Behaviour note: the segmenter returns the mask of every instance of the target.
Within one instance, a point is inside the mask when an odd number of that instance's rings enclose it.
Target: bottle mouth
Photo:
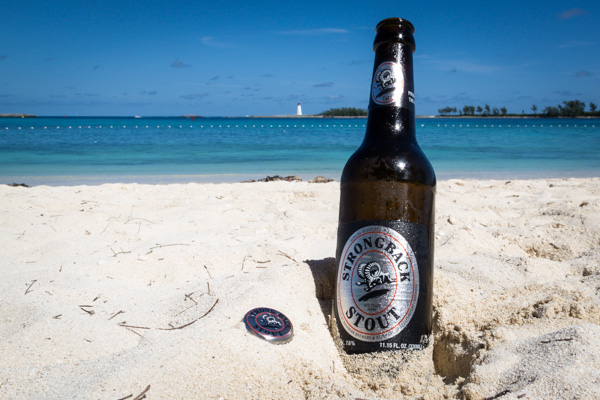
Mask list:
[[[411,47],[414,54],[416,47],[414,36],[415,29],[411,22],[405,19],[399,18],[387,18],[378,23],[376,27],[376,36],[374,41],[373,50],[375,51],[383,42],[397,42]]]
[[[415,29],[412,23],[409,21],[405,19],[399,18],[388,18],[379,22],[376,27],[375,31],[378,32],[381,27],[386,26],[390,26],[406,28],[410,29],[413,34],[415,33]]]

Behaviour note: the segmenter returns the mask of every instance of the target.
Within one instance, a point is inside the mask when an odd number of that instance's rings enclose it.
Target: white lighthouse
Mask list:
[[[297,115],[300,116],[302,115],[301,103],[299,102],[298,101],[297,108]]]

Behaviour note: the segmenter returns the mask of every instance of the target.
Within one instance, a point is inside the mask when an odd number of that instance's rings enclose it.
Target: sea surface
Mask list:
[[[236,182],[276,175],[296,175],[308,180],[320,175],[338,180],[345,162],[361,143],[364,136],[366,119],[256,118],[179,118],[40,117],[36,118],[0,118],[0,183],[24,183],[30,185],[70,185],[112,183]],[[462,178],[501,179],[600,176],[600,119],[497,119],[417,118],[417,137],[420,145],[431,161],[439,179]]]

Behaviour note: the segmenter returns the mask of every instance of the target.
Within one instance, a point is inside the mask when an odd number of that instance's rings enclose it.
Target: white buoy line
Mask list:
[[[589,125],[587,124],[582,125],[574,124],[551,124],[547,125],[543,124],[483,124],[437,124],[436,127],[451,128],[461,127],[488,128],[546,128],[565,127],[567,128],[571,127],[587,128],[589,127],[594,128],[597,126],[594,124]],[[420,127],[426,127],[425,124],[421,124]],[[427,127],[432,127],[429,124]]]
[[[215,129],[225,129],[258,128],[331,128],[365,128],[366,124],[358,125],[360,124],[340,125],[335,124],[333,125],[326,124],[312,125],[283,125],[279,124],[261,125],[234,125],[213,125],[189,125],[189,128],[195,128],[206,129],[210,128]],[[48,130],[55,129],[135,129],[169,129],[176,128],[183,129],[188,128],[188,126],[178,125],[179,126],[165,125],[161,125],[151,126],[147,125],[143,126],[136,125],[132,126],[122,125],[117,126],[113,125],[105,126],[80,126],[66,126],[56,125],[58,126],[24,127],[20,126],[14,127],[4,127],[4,130],[17,129],[15,130],[29,129],[33,130],[38,129]]]
[[[25,129],[32,130],[40,129],[44,130],[75,129],[175,129],[238,129],[261,128],[275,128],[279,129],[288,128],[365,128],[367,124],[324,124],[302,125],[264,124],[242,125],[205,124],[201,125],[179,125],[175,126],[171,125],[158,125],[154,126],[146,125],[142,126],[138,125],[131,126],[125,125],[110,125],[106,126],[78,125],[35,126],[6,126],[0,129],[5,130],[21,130]],[[569,128],[573,127],[578,128],[596,128],[596,124],[496,124],[443,124],[439,123],[434,125],[419,124],[421,128],[429,128],[433,127],[444,128],[557,128]]]

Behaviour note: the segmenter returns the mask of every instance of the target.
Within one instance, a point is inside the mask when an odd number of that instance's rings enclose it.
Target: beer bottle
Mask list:
[[[413,54],[415,46],[413,25],[405,19],[389,18],[377,24],[374,44],[375,60],[370,95],[366,132],[363,142],[346,163],[342,175],[336,260],[337,268],[334,307],[335,324],[343,350],[348,354],[405,349],[421,349],[427,346],[431,332],[432,315],[435,174],[431,165],[416,141],[413,70]]]

